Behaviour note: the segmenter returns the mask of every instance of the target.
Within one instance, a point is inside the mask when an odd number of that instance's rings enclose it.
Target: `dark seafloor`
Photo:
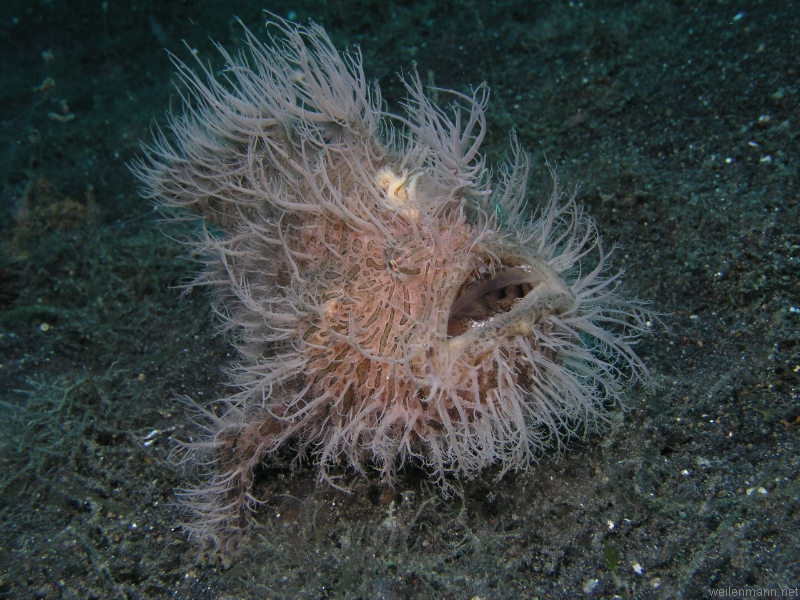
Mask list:
[[[276,598],[707,598],[720,592],[788,590],[800,585],[800,344],[800,215],[798,169],[800,122],[800,3],[789,0],[608,2],[304,0],[288,2],[109,0],[2,0],[0,12],[0,598],[162,598],[213,599]],[[256,491],[267,503],[255,516],[259,523],[238,561],[222,561],[186,542],[172,490],[183,482],[182,470],[168,460],[173,438],[188,431],[180,394],[210,401],[227,391],[223,369],[233,352],[215,330],[207,296],[197,290],[182,299],[179,287],[197,269],[174,237],[181,235],[140,198],[126,165],[170,106],[179,107],[166,48],[190,59],[190,49],[218,66],[211,39],[235,49],[243,35],[233,16],[263,35],[262,7],[303,23],[310,18],[325,26],[339,48],[359,44],[368,76],[379,80],[389,105],[396,108],[404,93],[395,73],[416,64],[424,81],[465,91],[486,79],[492,90],[486,151],[493,162],[502,158],[511,127],[534,156],[533,201],[546,199],[550,184],[543,157],[558,166],[563,182],[575,186],[607,241],[620,244],[613,263],[628,270],[627,288],[660,312],[669,332],[657,328],[638,348],[653,373],[654,387],[632,389],[615,429],[574,442],[568,455],[494,483],[494,472],[462,484],[463,498],[443,500],[423,473],[408,470],[393,491],[350,474],[351,496],[317,484],[314,466],[262,472]]]

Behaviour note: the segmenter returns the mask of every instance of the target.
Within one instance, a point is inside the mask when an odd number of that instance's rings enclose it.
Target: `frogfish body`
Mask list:
[[[134,169],[149,198],[202,221],[203,274],[194,282],[214,288],[215,308],[241,355],[231,374],[237,392],[198,414],[203,436],[186,444],[189,459],[199,464],[200,483],[181,492],[195,518],[187,526],[193,535],[224,546],[239,530],[256,501],[252,493],[253,469],[292,439],[300,456],[314,456],[322,479],[333,482],[332,470],[343,463],[363,472],[373,467],[389,485],[409,460],[423,466],[446,492],[454,477],[470,478],[491,464],[502,471],[528,468],[543,452],[560,450],[568,438],[606,421],[608,408],[619,405],[627,384],[648,377],[646,367],[633,350],[633,342],[647,329],[648,311],[618,291],[622,272],[611,272],[592,219],[555,183],[551,197],[537,210],[529,210],[525,191],[529,160],[512,135],[510,159],[494,182],[479,149],[485,133],[486,88],[469,95],[452,92],[453,104],[447,110],[432,103],[415,73],[407,81],[406,115],[385,112],[377,86],[366,82],[359,53],[340,55],[319,26],[299,27],[278,21],[278,33],[266,46],[247,31],[246,52],[233,56],[219,48],[227,64],[221,76],[194,72],[176,60],[183,85],[184,112],[169,119],[169,134],[158,134]]]

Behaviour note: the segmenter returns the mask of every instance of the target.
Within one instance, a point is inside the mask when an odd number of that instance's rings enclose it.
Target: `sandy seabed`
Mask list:
[[[492,90],[486,151],[491,163],[502,160],[511,128],[534,157],[531,203],[544,202],[551,185],[544,158],[557,166],[563,183],[581,186],[579,195],[608,243],[618,245],[612,264],[627,271],[626,288],[660,313],[669,331],[657,328],[637,348],[655,378],[653,388],[634,388],[611,430],[573,442],[567,454],[496,482],[494,471],[460,485],[462,497],[443,499],[422,471],[408,468],[392,490],[343,470],[350,496],[318,484],[314,465],[259,472],[255,491],[265,502],[255,517],[258,524],[236,560],[224,560],[187,542],[173,494],[185,476],[168,458],[174,440],[192,432],[179,396],[211,401],[228,393],[223,368],[233,359],[230,344],[215,332],[207,296],[197,290],[182,297],[180,287],[197,269],[175,239],[187,232],[162,224],[156,211],[139,197],[127,164],[168,108],[180,106],[167,49],[186,59],[192,52],[220,67],[212,39],[232,49],[242,42],[236,15],[257,34],[264,32],[260,8],[244,2],[6,2],[0,9],[0,444],[0,597],[17,598],[706,598],[717,590],[783,590],[799,584],[799,449],[800,208],[798,201],[800,8],[794,2],[409,2],[347,1],[271,3],[265,7],[284,17],[323,24],[339,48],[360,45],[368,77],[378,80],[391,108],[404,97],[397,73],[415,64],[425,82],[466,92],[486,80]]]

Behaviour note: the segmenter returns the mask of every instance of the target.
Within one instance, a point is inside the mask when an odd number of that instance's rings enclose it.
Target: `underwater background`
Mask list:
[[[800,345],[800,182],[800,5],[796,2],[717,1],[587,2],[486,1],[388,2],[373,0],[254,2],[3,0],[0,11],[0,598],[697,598],[796,589],[800,584]],[[649,303],[665,323],[636,347],[655,378],[652,388],[633,388],[610,431],[573,441],[567,455],[495,482],[496,471],[459,484],[464,495],[444,500],[423,471],[407,468],[393,490],[347,472],[350,496],[318,483],[313,465],[259,472],[255,491],[266,502],[256,515],[258,526],[235,560],[224,559],[187,542],[173,490],[185,483],[182,468],[168,458],[174,442],[192,429],[179,396],[211,401],[228,393],[225,371],[234,351],[217,330],[205,293],[180,289],[198,268],[176,240],[182,233],[141,198],[127,166],[169,110],[181,107],[169,54],[222,66],[214,41],[234,51],[245,37],[236,16],[258,36],[265,36],[263,8],[301,24],[310,19],[324,26],[339,50],[359,45],[368,78],[378,80],[388,106],[396,111],[405,94],[398,73],[416,67],[425,83],[466,93],[486,80],[491,90],[485,151],[493,164],[503,160],[511,128],[533,156],[531,206],[547,200],[551,184],[546,159],[596,220],[607,245],[618,244],[612,263],[626,270],[626,290]]]

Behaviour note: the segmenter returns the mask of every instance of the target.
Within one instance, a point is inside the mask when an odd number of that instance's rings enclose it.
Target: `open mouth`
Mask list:
[[[493,275],[487,275],[464,284],[451,307],[447,325],[447,338],[459,336],[475,325],[490,320],[495,316],[510,311],[517,302],[528,295],[535,287],[542,282],[535,272],[522,267],[498,269]]]
[[[452,359],[458,354],[464,358],[482,353],[500,338],[520,335],[529,336],[546,315],[563,314],[575,306],[575,294],[561,277],[543,261],[527,257],[524,261],[515,259],[506,261],[492,272],[482,275],[471,274],[455,295],[447,320],[447,346]]]

